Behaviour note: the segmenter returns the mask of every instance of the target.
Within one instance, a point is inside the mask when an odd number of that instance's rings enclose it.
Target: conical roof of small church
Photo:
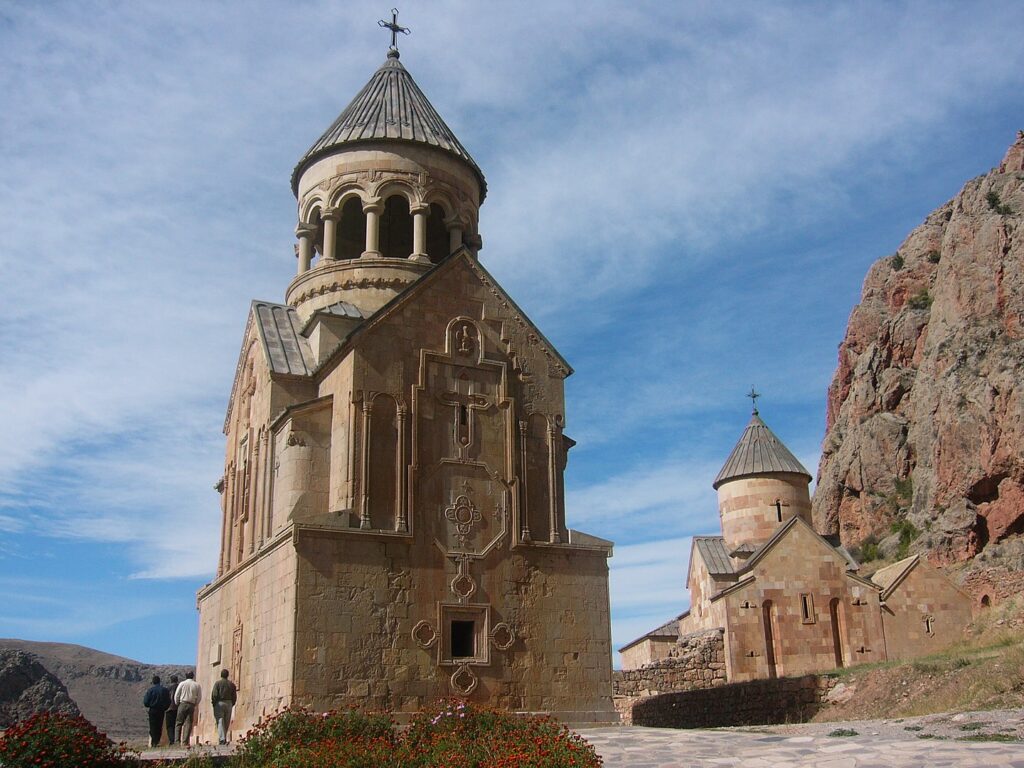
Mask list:
[[[399,60],[398,50],[390,50],[385,62],[331,125],[309,149],[298,163],[292,175],[292,190],[297,194],[299,178],[306,167],[319,158],[331,153],[341,146],[358,142],[381,141],[397,141],[417,143],[435,147],[451,154],[468,164],[478,176],[481,187],[481,202],[486,193],[486,183],[482,172],[468,152],[444,121]]]
[[[770,429],[755,411],[738,442],[715,479],[712,487],[717,490],[720,485],[729,480],[765,473],[794,473],[804,475],[810,480],[811,475]]]

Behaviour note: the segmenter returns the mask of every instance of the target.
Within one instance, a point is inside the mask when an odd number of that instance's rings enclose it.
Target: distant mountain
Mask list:
[[[72,715],[80,714],[79,709],[69,695],[66,686],[51,673],[33,656],[20,650],[2,649],[0,653],[0,728],[6,728],[39,711],[54,711]]]
[[[146,713],[142,705],[142,699],[153,675],[159,675],[165,682],[173,673],[183,679],[186,672],[194,670],[192,666],[147,664],[78,645],[28,641],[13,639],[0,639],[0,655],[7,651],[21,651],[33,657],[66,687],[68,693],[83,715],[101,730],[116,740],[145,737],[148,733]]]
[[[967,183],[956,197],[929,215],[892,255],[876,261],[865,278],[860,304],[852,311],[828,397],[827,425],[814,500],[815,521],[821,533],[838,533],[847,547],[864,545],[891,557],[922,551],[939,563],[999,562],[1010,571],[1024,569],[1024,331],[1024,135],[1022,131],[998,168]]]

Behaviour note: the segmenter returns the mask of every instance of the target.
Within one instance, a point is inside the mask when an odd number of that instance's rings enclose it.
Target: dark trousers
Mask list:
[[[160,742],[165,718],[165,710],[152,707],[148,709],[149,721],[149,730],[152,746],[158,746]]]
[[[175,734],[176,730],[175,726],[177,713],[177,708],[171,708],[166,711],[165,717],[166,729],[168,740],[168,745],[172,745],[176,743],[176,738]]]

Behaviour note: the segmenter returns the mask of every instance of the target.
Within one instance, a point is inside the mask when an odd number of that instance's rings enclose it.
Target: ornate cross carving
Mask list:
[[[467,494],[457,496],[453,504],[445,509],[445,517],[455,525],[460,546],[464,546],[475,523],[479,522],[482,518],[481,514]]]
[[[406,35],[410,34],[410,29],[401,26],[397,24],[397,18],[398,10],[392,7],[392,20],[389,22],[385,20],[379,20],[378,24],[381,28],[385,28],[391,30],[391,42],[390,49],[397,52],[397,34],[401,33]]]

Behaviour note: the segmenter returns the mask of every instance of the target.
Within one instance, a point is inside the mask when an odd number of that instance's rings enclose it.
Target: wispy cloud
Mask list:
[[[949,167],[982,122],[991,132],[1018,118],[1024,52],[1017,38],[1024,10],[1012,2],[975,7],[954,3],[804,6],[755,3],[591,4],[583,16],[571,2],[481,4],[453,0],[402,9],[415,34],[404,43],[402,60],[487,173],[490,192],[482,211],[483,260],[577,366],[568,388],[568,431],[581,441],[569,468],[571,523],[620,540],[617,553],[654,531],[676,539],[717,526],[711,480],[741,426],[740,389],[755,383],[772,393],[778,412],[802,419],[790,447],[810,460],[820,436],[824,394],[839,335],[866,264],[901,231],[874,232],[866,220],[925,187],[890,189],[910,169]],[[295,208],[286,180],[293,164],[382,61],[385,42],[373,25],[382,8],[367,2],[257,3],[239,24],[236,11],[214,3],[141,1],[128,6],[60,0],[45,4],[7,3],[0,12],[0,275],[0,511],[1,553],[12,560],[29,531],[64,542],[114,542],[125,554],[124,575],[158,579],[208,574],[215,566],[220,517],[213,484],[224,465],[221,423],[250,298],[280,298],[292,274]],[[961,166],[983,171],[1002,151],[974,148]]]

